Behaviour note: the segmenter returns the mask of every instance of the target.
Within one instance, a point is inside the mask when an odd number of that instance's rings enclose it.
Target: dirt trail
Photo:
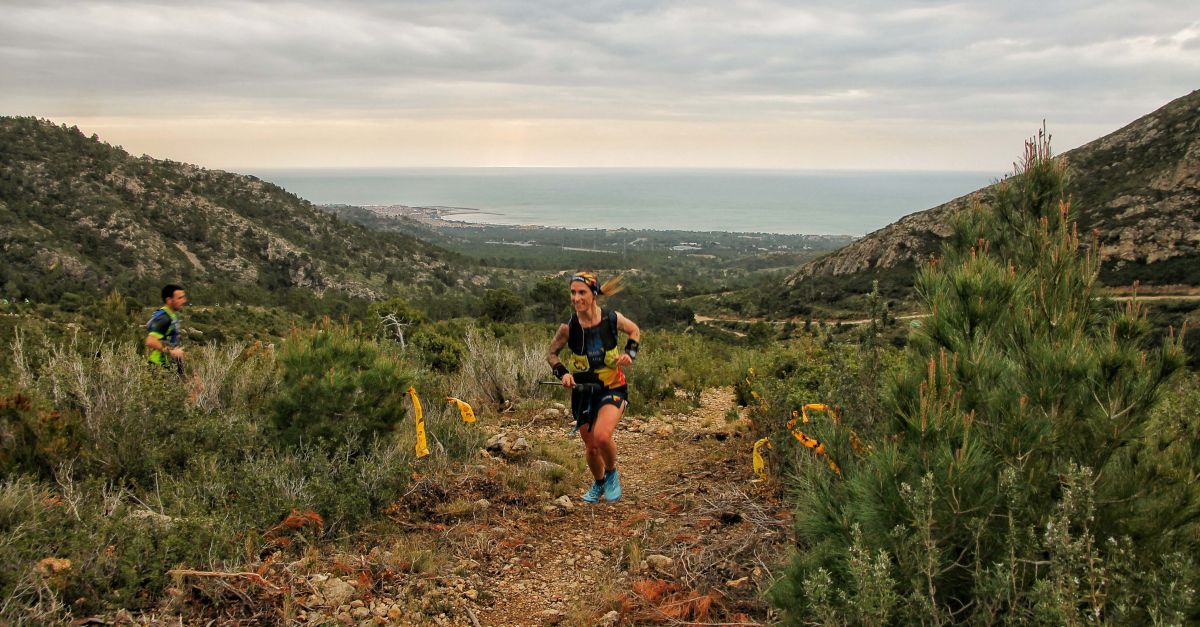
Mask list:
[[[647,421],[627,415],[616,433],[624,494],[618,503],[585,504],[574,494],[570,509],[547,506],[524,517],[503,542],[507,550],[485,568],[483,585],[491,594],[491,606],[475,608],[480,625],[619,624],[667,623],[730,617],[749,625],[769,618],[757,595],[784,550],[789,522],[777,503],[751,493],[750,440],[739,433],[740,420],[726,420],[734,401],[730,390],[706,391],[699,408],[687,416],[666,416]],[[591,476],[577,477],[580,493]],[[568,438],[561,425],[547,427]]]
[[[584,504],[579,497],[592,479],[582,463],[583,448],[560,407],[504,414],[499,422],[487,421],[479,427],[507,442],[447,476],[431,472],[413,484],[405,497],[384,511],[404,533],[370,538],[356,551],[277,566],[296,594],[291,607],[277,609],[284,622],[311,625],[474,625],[481,626],[699,624],[755,625],[774,622],[761,594],[788,554],[792,517],[767,484],[751,482],[751,435],[748,421],[737,413],[731,389],[710,389],[701,396],[699,407],[685,415],[625,416],[616,433],[624,496],[617,503]],[[251,606],[247,625],[270,610]]]

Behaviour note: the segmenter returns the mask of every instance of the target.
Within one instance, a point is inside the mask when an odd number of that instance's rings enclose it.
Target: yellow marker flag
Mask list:
[[[804,405],[801,409],[804,423],[809,423],[809,418],[808,411],[820,411],[832,416],[835,424],[840,424],[840,410],[822,403],[811,403]]]
[[[756,442],[753,447],[753,470],[760,480],[767,478],[766,465],[765,461],[759,449],[765,444],[768,448],[772,448],[769,439],[764,437]]]
[[[476,419],[473,410],[469,404],[461,400],[454,397],[447,397],[447,400],[455,404],[460,412],[463,422],[470,423],[476,422]]]
[[[422,458],[429,455],[424,425],[423,414],[423,410],[415,388],[411,387],[407,391],[411,397],[414,409],[414,417],[416,438],[415,453],[418,458]]]

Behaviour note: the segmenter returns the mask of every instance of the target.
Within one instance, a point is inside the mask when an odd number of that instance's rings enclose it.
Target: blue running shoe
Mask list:
[[[614,468],[612,471],[606,474],[603,483],[603,495],[606,501],[613,502],[620,499],[622,492],[619,476],[619,472]]]
[[[598,503],[602,494],[604,493],[606,483],[602,480],[600,481],[595,481],[587,492],[581,497],[584,502],[591,503]]]

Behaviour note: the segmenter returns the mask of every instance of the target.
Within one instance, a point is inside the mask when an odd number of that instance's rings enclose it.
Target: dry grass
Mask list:
[[[702,520],[713,521],[709,524],[715,532],[677,546],[674,551],[681,580],[688,586],[699,588],[722,585],[726,581],[747,575],[746,568],[757,568],[768,579],[772,573],[772,566],[778,563],[780,544],[786,542],[791,524],[791,518],[787,511],[768,510],[766,506],[739,488],[731,487],[710,497],[702,497],[695,514]]]

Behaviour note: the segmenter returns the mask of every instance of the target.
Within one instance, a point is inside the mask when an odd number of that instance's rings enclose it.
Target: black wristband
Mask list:
[[[637,341],[632,339],[628,339],[625,346],[625,353],[629,355],[631,359],[635,359],[638,351],[640,347],[640,343]]]
[[[563,376],[569,374],[569,370],[561,363],[555,364],[552,368],[554,374],[557,378],[561,380]]]

